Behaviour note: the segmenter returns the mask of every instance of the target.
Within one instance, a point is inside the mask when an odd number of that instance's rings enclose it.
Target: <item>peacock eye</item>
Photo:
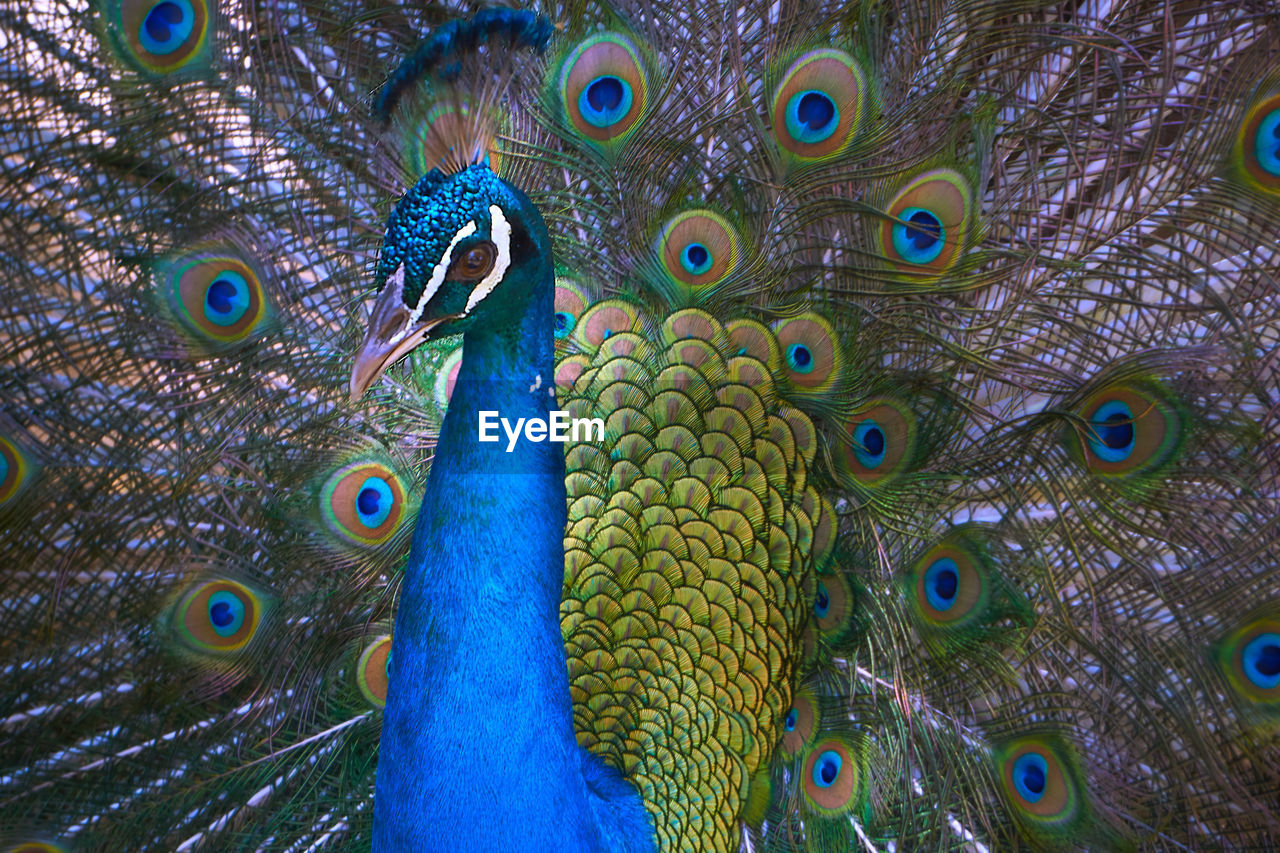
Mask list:
[[[461,256],[454,260],[449,269],[447,277],[450,280],[477,281],[485,277],[494,267],[497,253],[496,248],[492,243],[482,242],[474,245],[467,249]]]

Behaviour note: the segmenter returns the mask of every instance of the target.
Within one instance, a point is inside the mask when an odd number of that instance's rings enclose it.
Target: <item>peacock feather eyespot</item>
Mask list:
[[[823,788],[829,788],[836,780],[843,766],[843,758],[838,750],[829,749],[819,753],[815,753],[813,764],[812,779],[814,785]]]
[[[875,468],[883,463],[886,453],[886,443],[884,429],[874,417],[861,420],[853,430],[854,451],[859,461],[868,468]]]
[[[606,340],[618,333],[636,331],[641,328],[641,314],[637,306],[622,300],[612,299],[599,302],[587,309],[581,316],[574,329],[573,340],[578,347],[588,353],[595,353]]]
[[[1270,615],[1249,619],[1225,637],[1216,648],[1216,658],[1218,667],[1235,693],[1253,705],[1272,711],[1280,711],[1280,619]]]
[[[806,343],[793,343],[787,348],[786,357],[786,362],[790,370],[796,373],[803,374],[811,373],[815,366],[815,359],[811,350]]]
[[[649,87],[644,57],[635,42],[627,36],[616,32],[606,32],[589,36],[567,54],[556,72],[556,86],[561,110],[573,129],[587,139],[602,147],[617,146],[636,128],[648,105]]]
[[[810,550],[814,563],[815,570],[819,572],[827,572],[836,556],[835,544],[837,540],[839,524],[832,503],[825,498],[810,498],[806,496],[806,509],[812,522],[813,533]]]
[[[819,740],[806,750],[801,772],[801,781],[806,803],[818,813],[830,815],[848,814],[858,807],[866,792],[865,761],[862,751],[846,738],[838,736],[830,736]]]
[[[803,53],[789,65],[773,91],[770,114],[775,139],[781,148],[801,163],[820,161],[844,151],[865,121],[868,97],[866,76],[858,63],[846,52],[832,48],[820,48]]]
[[[782,353],[776,336],[770,328],[758,321],[739,317],[725,324],[725,331],[731,341],[735,355],[748,357],[760,362],[770,371],[776,373],[782,371]]]
[[[496,129],[496,121],[488,114],[464,101],[432,102],[417,113],[409,113],[399,120],[404,156],[411,175],[416,179],[439,167],[455,170],[474,163],[482,163],[499,175],[503,159]]]
[[[1254,637],[1242,648],[1242,670],[1250,683],[1263,690],[1273,690],[1280,686],[1280,634],[1273,631]]]
[[[850,635],[856,624],[857,611],[854,590],[844,573],[838,572],[820,576],[816,582],[813,606],[813,623],[823,641],[832,646],[838,645]]]
[[[865,487],[879,487],[887,485],[907,470],[914,458],[917,441],[917,420],[913,411],[899,400],[887,397],[870,400],[860,413],[854,415],[845,424],[846,442],[837,457],[837,472]]]
[[[892,229],[892,243],[895,255],[900,258],[916,264],[927,264],[935,260],[941,253],[945,245],[947,231],[936,213],[928,209],[916,207],[906,207],[897,213],[899,221]]]
[[[453,391],[462,362],[463,348],[458,346],[445,356],[436,374],[434,386],[434,400],[441,414],[446,410]]]
[[[385,705],[392,664],[391,653],[392,638],[388,635],[382,635],[372,639],[363,649],[358,659],[356,669],[356,681],[362,696],[374,709],[382,709]]]
[[[1114,399],[1102,403],[1092,414],[1089,419],[1090,432],[1088,436],[1089,452],[1104,462],[1120,462],[1130,457],[1135,449],[1137,433],[1134,422],[1134,414],[1130,406],[1122,400]]]
[[[1249,106],[1237,136],[1234,148],[1234,158],[1243,169],[1245,180],[1255,187],[1273,195],[1280,194],[1280,93],[1275,92],[1272,85],[1270,94],[1265,94]]]
[[[999,745],[995,751],[996,764],[1002,783],[1002,791],[1016,818],[1028,829],[1065,836],[1078,829],[1087,818],[1084,780],[1072,747],[1057,737],[1033,735],[1017,738]]]
[[[191,651],[207,654],[226,655],[240,651],[257,636],[266,604],[262,594],[243,583],[229,579],[218,579],[201,582],[193,586],[180,597],[173,617],[178,636]]]
[[[197,69],[208,60],[212,10],[206,0],[107,0],[102,9],[109,44],[117,58],[132,69],[151,76],[163,76]]]
[[[208,352],[228,352],[262,336],[272,317],[272,307],[258,271],[238,253],[222,247],[196,250],[172,256],[159,263],[154,272],[154,284],[167,314],[196,349]]]
[[[830,596],[825,584],[820,579],[817,584],[817,588],[814,605],[814,615],[819,619],[826,617],[830,610]]]
[[[923,579],[928,603],[940,613],[950,610],[955,606],[959,579],[959,568],[953,559],[945,557],[936,560],[930,564]]]
[[[1015,791],[1023,799],[1031,804],[1039,803],[1045,796],[1048,780],[1048,763],[1042,753],[1031,751],[1020,755],[1014,762],[1010,771]]]
[[[589,305],[589,301],[585,292],[575,281],[566,276],[558,275],[555,280],[554,311],[554,334],[558,347],[569,340],[583,315]]]
[[[924,553],[914,564],[908,575],[910,608],[922,627],[953,630],[968,626],[982,619],[991,603],[991,569],[986,555],[978,543],[962,529],[949,535]]]
[[[844,365],[844,350],[831,323],[821,315],[811,312],[777,322],[773,328],[782,357],[782,371],[794,389],[803,392],[823,394],[836,388],[841,378]]]
[[[387,465],[379,461],[363,460],[344,465],[329,476],[320,491],[321,516],[329,532],[341,542],[359,547],[376,547],[386,544],[394,537],[405,515],[406,487],[402,477]]]
[[[912,179],[896,193],[885,209],[885,215],[877,231],[878,248],[884,258],[897,270],[920,276],[935,276],[946,272],[959,260],[973,222],[973,194],[969,181],[953,169],[941,168],[926,172]]]
[[[1153,381],[1111,385],[1089,396],[1077,410],[1082,420],[1073,430],[1075,450],[1090,472],[1106,477],[1126,477],[1158,471],[1174,459],[1182,448],[1184,415],[1173,397],[1164,387]]]
[[[47,842],[31,841],[26,841],[5,848],[3,853],[67,853],[67,848],[59,845]]]
[[[819,728],[821,720],[821,711],[816,695],[807,689],[801,689],[796,691],[792,698],[792,704],[784,718],[779,748],[785,756],[792,757],[799,755],[804,748],[810,744]]]
[[[38,466],[19,444],[0,434],[0,509],[13,502],[34,479]]]
[[[683,211],[667,220],[660,230],[656,244],[656,252],[665,274],[679,292],[696,296],[713,291],[734,273],[741,261],[742,249],[736,228],[724,217],[707,209]]]

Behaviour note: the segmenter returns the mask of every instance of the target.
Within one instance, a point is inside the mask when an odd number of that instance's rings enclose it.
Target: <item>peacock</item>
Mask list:
[[[709,3],[562,0],[522,8],[313,0],[55,0],[0,9],[0,585],[0,851],[269,850],[791,851],[1270,850],[1280,845],[1280,13],[1270,0],[878,0]]]

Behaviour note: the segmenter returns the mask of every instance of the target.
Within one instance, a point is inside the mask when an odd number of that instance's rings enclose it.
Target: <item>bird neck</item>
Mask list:
[[[587,806],[580,751],[575,740],[559,611],[563,574],[563,534],[566,516],[563,447],[550,441],[513,440],[497,425],[497,441],[479,441],[480,412],[494,412],[509,423],[547,418],[556,405],[553,393],[553,279],[548,266],[543,284],[530,306],[508,325],[489,324],[466,333],[462,362],[437,445],[401,589],[394,633],[390,683],[383,723],[375,803],[376,849],[522,849],[530,837],[547,839],[550,849],[583,850]]]

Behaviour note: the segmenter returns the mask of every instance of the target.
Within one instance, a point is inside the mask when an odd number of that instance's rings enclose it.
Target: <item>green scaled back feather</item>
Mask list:
[[[354,407],[345,394],[383,224],[399,194],[441,158],[480,156],[534,198],[556,242],[557,375],[540,379],[573,417],[601,419],[604,433],[566,443],[568,507],[561,623],[578,740],[638,788],[663,851],[1072,850],[1227,850],[1275,848],[1280,684],[1277,476],[1280,322],[1280,28],[1266,7],[1219,1],[1093,6],[971,0],[723,5],[546,3],[557,32],[545,60],[522,65],[508,89],[476,74],[414,96],[390,128],[372,118],[375,93],[427,31],[472,10],[463,4],[59,2],[0,15],[0,563],[0,672],[0,850],[366,849],[400,571],[460,355],[456,339],[421,349]],[[470,121],[485,145],[449,156],[436,143]]]

